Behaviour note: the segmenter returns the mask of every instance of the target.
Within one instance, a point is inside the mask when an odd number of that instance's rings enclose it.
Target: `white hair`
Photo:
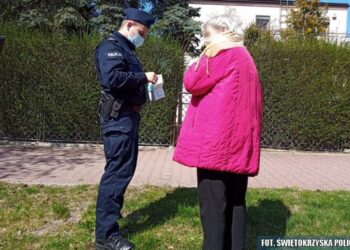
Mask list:
[[[208,26],[210,26],[217,30],[221,31],[226,30],[231,32],[240,33],[240,28],[242,24],[241,20],[239,18],[236,14],[236,13],[235,9],[227,9],[225,13],[223,14],[214,16],[204,23],[203,28],[204,29]]]

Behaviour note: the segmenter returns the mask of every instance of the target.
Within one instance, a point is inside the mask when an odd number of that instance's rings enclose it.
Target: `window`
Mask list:
[[[270,16],[266,16],[258,15],[256,17],[256,23],[257,27],[263,30],[266,30],[268,27],[268,25],[270,21]]]

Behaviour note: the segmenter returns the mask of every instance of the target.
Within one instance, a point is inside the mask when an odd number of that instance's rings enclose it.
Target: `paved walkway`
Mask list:
[[[103,150],[102,146],[90,147],[41,147],[19,146],[0,146],[0,181],[32,184],[59,185],[94,184],[98,184],[105,162],[103,155]],[[283,151],[262,151],[261,168],[259,175],[249,180],[249,187],[283,188],[288,187],[296,187],[313,190],[350,190],[350,154],[342,153],[314,153]],[[173,152],[173,148],[141,148],[137,170],[131,185],[138,186],[147,184],[192,187],[196,186],[196,174],[195,169],[184,167],[171,160]]]

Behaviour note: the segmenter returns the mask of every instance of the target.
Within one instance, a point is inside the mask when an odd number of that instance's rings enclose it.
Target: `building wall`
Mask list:
[[[350,37],[350,0],[320,0],[321,2],[328,3],[341,3],[345,4],[344,3],[349,5],[348,9],[347,10],[347,24],[346,33],[349,35],[346,37]]]
[[[213,1],[206,3],[202,3],[199,2],[191,5],[193,7],[201,8],[201,17],[198,19],[203,22],[204,22],[212,16],[219,14],[223,14],[229,8],[235,10],[235,14],[240,20],[242,24],[239,30],[240,32],[252,23],[255,23],[256,17],[258,15],[266,16],[270,16],[270,21],[269,28],[275,30],[286,28],[286,24],[285,21],[287,13],[286,9],[282,7],[282,17],[281,14],[281,10],[280,5],[275,5],[253,4],[247,5],[230,3],[222,4],[218,4]],[[328,7],[328,11],[327,15],[330,19],[330,33],[347,33],[348,9],[344,8],[332,7]]]
[[[347,33],[347,20],[348,14],[346,9],[330,9],[329,7],[327,14],[327,15],[330,19],[330,21],[329,32],[334,33]]]

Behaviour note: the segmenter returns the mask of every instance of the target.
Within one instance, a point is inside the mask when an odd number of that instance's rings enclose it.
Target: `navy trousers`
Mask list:
[[[96,239],[107,239],[119,235],[119,226],[117,221],[122,218],[121,211],[124,201],[124,194],[135,172],[137,162],[138,150],[138,132],[140,119],[140,115],[137,113],[122,113],[117,119],[113,121],[104,136],[104,150],[106,161],[104,172],[100,182],[96,207],[96,224],[95,233]]]

